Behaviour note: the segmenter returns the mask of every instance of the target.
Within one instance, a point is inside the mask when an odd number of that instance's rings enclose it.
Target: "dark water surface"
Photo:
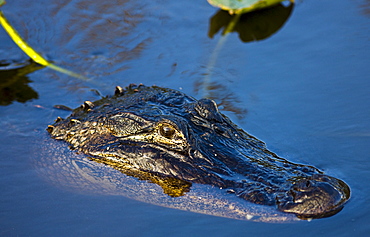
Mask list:
[[[7,236],[173,236],[367,236],[370,232],[370,102],[370,71],[369,66],[370,26],[369,1],[361,0],[325,1],[299,1],[282,27],[268,25],[259,19],[260,24],[254,27],[261,30],[255,35],[231,33],[223,43],[219,33],[209,32],[211,19],[218,12],[204,0],[172,1],[167,0],[143,1],[79,1],[27,1],[15,0],[7,3],[2,9],[9,20],[30,45],[57,64],[83,74],[93,80],[84,81],[47,69],[41,69],[34,65],[24,66],[29,63],[27,58],[10,39],[4,30],[0,28],[0,67],[14,70],[0,71],[1,100],[0,105],[0,236]],[[57,116],[66,117],[68,112],[52,109],[57,104],[76,107],[85,100],[94,100],[99,97],[89,90],[95,88],[103,94],[111,94],[115,85],[125,86],[130,83],[141,83],[178,89],[198,99],[205,95],[215,99],[226,114],[244,129],[265,142],[271,150],[293,162],[314,165],[329,175],[345,180],[351,186],[352,198],[341,212],[330,218],[286,224],[257,223],[223,218],[170,209],[140,202],[120,196],[96,195],[69,191],[51,184],[39,175],[33,161],[42,155],[35,147],[48,137],[45,129]],[[258,36],[264,40],[249,42]],[[209,85],[211,89],[203,90],[203,84]]]

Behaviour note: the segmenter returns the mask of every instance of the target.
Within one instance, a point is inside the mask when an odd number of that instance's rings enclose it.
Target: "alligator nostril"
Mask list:
[[[316,184],[313,184],[313,181],[309,179],[305,179],[303,180],[302,180],[296,183],[292,188],[292,190],[298,191],[301,192],[305,192],[309,191],[309,189],[313,187]]]
[[[294,213],[301,218],[322,218],[334,214],[339,211],[345,202],[349,199],[350,195],[349,187],[342,181],[329,176],[321,175],[318,175],[306,178],[295,184],[287,194],[291,198],[287,198],[285,202],[278,203],[278,208],[284,212]]]

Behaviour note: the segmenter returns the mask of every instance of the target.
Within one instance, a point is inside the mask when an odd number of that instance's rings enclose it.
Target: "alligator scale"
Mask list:
[[[350,189],[343,181],[326,175],[315,167],[292,163],[280,157],[268,150],[263,142],[245,132],[234,124],[225,116],[219,112],[214,101],[207,99],[197,100],[178,91],[157,87],[136,86],[132,85],[124,89],[116,86],[115,95],[106,97],[94,102],[86,101],[82,106],[74,110],[67,119],[58,118],[54,125],[49,125],[48,130],[53,138],[69,142],[70,148],[87,155],[89,160],[97,164],[102,163],[114,168],[129,177],[160,187],[165,194],[175,199],[188,196],[193,188],[201,186],[217,189],[222,195],[237,199],[246,205],[252,205],[263,208],[267,207],[283,215],[292,215],[301,219],[320,218],[332,215],[340,211],[350,196]]]

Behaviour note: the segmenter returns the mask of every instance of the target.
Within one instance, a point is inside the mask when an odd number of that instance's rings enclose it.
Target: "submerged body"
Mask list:
[[[329,216],[339,211],[350,196],[349,187],[341,180],[325,175],[319,170],[313,167],[289,162],[268,150],[263,142],[243,131],[218,111],[216,104],[211,100],[206,99],[196,100],[177,91],[158,87],[131,86],[124,90],[120,87],[116,88],[115,96],[106,97],[93,103],[86,101],[81,107],[74,110],[71,116],[66,119],[58,118],[55,124],[47,128],[53,138],[67,141],[75,149],[89,156],[91,160],[106,164],[127,175],[159,185],[168,196],[175,197],[182,197],[199,185],[206,185],[220,189],[224,192],[251,203],[275,207],[282,212],[295,214],[298,218],[319,218]]]

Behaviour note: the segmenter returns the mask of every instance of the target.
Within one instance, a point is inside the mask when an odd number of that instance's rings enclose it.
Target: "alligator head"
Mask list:
[[[300,218],[320,218],[334,214],[341,209],[350,196],[350,189],[343,181],[326,175],[315,167],[289,162],[267,149],[264,143],[236,126],[225,116],[219,112],[214,101],[207,99],[196,100],[178,91],[156,87],[140,86],[129,86],[125,90],[118,86],[114,96],[104,98],[93,103],[88,101],[78,108],[66,119],[58,118],[55,124],[47,128],[53,138],[67,141],[72,148],[84,153],[94,160],[111,166],[126,174],[161,185],[167,194],[174,197],[184,195],[191,187],[192,182],[215,186],[246,200],[257,204],[274,206],[283,212],[294,213]]]

